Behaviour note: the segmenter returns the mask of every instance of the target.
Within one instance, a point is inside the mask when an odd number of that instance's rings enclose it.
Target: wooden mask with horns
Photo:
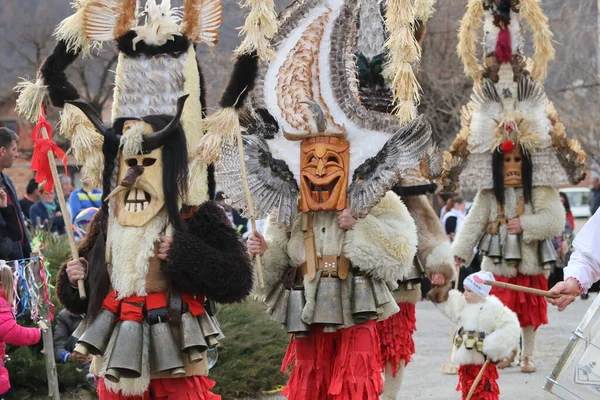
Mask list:
[[[330,132],[326,130],[326,122],[322,109],[317,103],[310,101],[304,101],[303,103],[310,105],[317,116],[317,132],[306,134],[290,134],[283,132],[286,139],[294,141],[301,141],[300,188],[301,195],[300,204],[302,212],[319,211],[341,211],[347,207],[347,198],[348,180],[350,164],[349,143],[346,139],[344,132]]]
[[[115,197],[114,212],[120,225],[125,226],[139,227],[143,226],[155,217],[165,206],[165,199],[163,179],[163,162],[162,147],[178,127],[185,102],[188,96],[186,95],[178,99],[176,116],[162,129],[156,132],[149,123],[141,119],[127,119],[123,124],[120,132],[116,132],[113,127],[109,128],[105,127],[99,117],[88,104],[80,102],[69,102],[74,106],[78,107],[89,119],[97,130],[106,138],[109,134],[114,135],[119,142],[117,179],[118,185],[107,197],[105,201]]]

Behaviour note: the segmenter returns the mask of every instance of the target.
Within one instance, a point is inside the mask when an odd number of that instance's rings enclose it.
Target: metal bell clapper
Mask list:
[[[499,264],[502,260],[502,250],[500,236],[499,234],[492,234],[491,237],[489,250],[487,256],[491,258],[495,264]]]
[[[301,319],[303,309],[306,303],[304,293],[304,291],[300,289],[293,289],[290,294],[288,302],[286,324],[288,334],[294,334],[296,338],[300,338],[307,337],[311,327]]]
[[[375,296],[375,301],[378,308],[393,301],[393,297],[388,287],[383,280],[373,278],[372,281],[374,294]]]
[[[377,307],[375,303],[375,297],[372,285],[371,280],[368,276],[359,275],[353,277],[353,288],[351,301],[352,309],[352,315],[354,322],[358,324],[366,322],[371,319],[376,318],[377,314]]]
[[[118,323],[115,329],[116,338],[114,342],[114,346],[112,350],[105,374],[105,378],[114,383],[118,383],[121,378],[140,378],[142,370],[143,342],[143,326],[140,322],[124,320]]]
[[[477,248],[479,252],[482,256],[487,255],[489,252],[492,236],[492,235],[486,232],[482,237],[478,244]]]
[[[466,349],[471,350],[475,347],[476,344],[475,333],[474,331],[469,331],[468,334],[467,338],[464,343]]]
[[[271,316],[271,320],[278,322],[282,324],[286,324],[287,318],[287,308],[289,303],[290,291],[289,289],[284,289],[283,293],[280,295],[278,300],[273,309],[273,312]]]
[[[556,262],[557,257],[555,249],[550,239],[545,239],[539,243],[538,251],[539,255],[540,262],[542,265],[543,270],[547,271],[551,269],[552,264]]]
[[[340,278],[328,276],[321,276],[317,288],[316,301],[313,322],[314,323],[330,325],[341,325],[344,323],[343,318],[341,291],[341,283]]]
[[[206,312],[199,315],[198,320],[201,330],[209,348],[214,348],[218,346],[218,339],[217,339],[220,334],[219,330],[210,316]]]
[[[195,317],[189,311],[182,314],[181,319],[181,351],[186,354],[187,354],[190,364],[196,363],[202,361],[202,353],[208,349],[208,345],[205,339],[197,318]]]
[[[503,256],[505,261],[514,263],[518,263],[522,260],[520,240],[519,235],[515,234],[510,234],[510,233],[506,235],[505,244],[503,250]]]
[[[73,352],[75,352],[85,356],[89,353],[95,356],[102,356],[104,353],[116,324],[116,315],[110,311],[103,309],[97,317],[86,330],[79,340]]]
[[[150,370],[152,374],[169,371],[172,377],[178,377],[185,376],[184,362],[183,362],[180,351],[174,338],[171,329],[170,324],[166,322],[159,322],[150,326]]]
[[[277,303],[280,297],[284,291],[285,289],[283,283],[280,283],[275,286],[267,296],[264,301],[264,303],[268,308],[267,312],[271,315],[272,314]]]

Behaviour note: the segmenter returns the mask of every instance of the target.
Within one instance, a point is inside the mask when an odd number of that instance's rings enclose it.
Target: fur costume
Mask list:
[[[546,249],[550,239],[563,230],[565,213],[554,186],[579,183],[585,176],[585,154],[577,141],[567,139],[565,130],[543,88],[548,62],[554,57],[548,21],[537,0],[470,0],[460,28],[458,50],[468,75],[474,79],[475,85],[471,101],[462,111],[460,132],[445,155],[441,182],[450,191],[460,186],[480,191],[453,245],[454,255],[468,263],[472,259],[474,246],[484,255],[482,269],[493,272],[496,280],[547,290],[548,267],[554,257]],[[522,372],[535,372],[532,360],[536,328],[547,322],[547,303],[538,297],[501,289],[492,292],[518,315],[523,331]],[[524,56],[523,22],[528,22],[532,29],[534,53],[531,61]],[[483,18],[484,24],[483,52],[484,62],[479,66],[476,53],[477,30]],[[520,222],[522,233],[508,234],[507,228],[516,218]]]
[[[387,286],[397,287],[397,281],[407,278],[416,252],[417,237],[414,222],[405,206],[390,190],[418,169],[435,171],[435,153],[428,124],[415,113],[416,87],[412,67],[417,53],[402,53],[402,42],[415,43],[411,18],[404,10],[412,10],[412,1],[394,1],[387,14],[386,27],[395,36],[387,44],[391,56],[386,68],[393,82],[394,115],[367,108],[360,100],[356,73],[357,19],[364,2],[355,0],[298,0],[280,14],[278,32],[271,42],[276,57],[268,63],[251,65],[246,58],[239,57],[228,87],[220,102],[219,129],[209,127],[200,150],[208,156],[221,153],[215,172],[234,206],[246,208],[246,194],[242,191],[239,152],[226,128],[244,128],[243,146],[248,174],[247,180],[257,219],[270,216],[266,230],[267,250],[262,257],[266,290],[257,294],[268,304],[273,319],[281,321],[294,336],[283,366],[295,366],[284,394],[293,399],[305,399],[320,393],[320,398],[377,398],[382,390],[380,348],[375,319],[384,320],[399,310]],[[363,319],[355,308],[361,297],[356,294],[368,281],[387,297]],[[337,213],[348,209],[357,222],[353,229],[345,231],[338,226]],[[333,311],[325,317],[324,296],[332,292]],[[370,302],[375,298],[374,290],[361,298]],[[299,308],[296,298],[302,290],[304,304]],[[325,351],[323,343],[330,343],[334,352]],[[428,7],[421,7],[420,16],[428,13]],[[361,385],[350,384],[355,378]]]
[[[519,325],[516,315],[502,303],[499,299],[492,295],[488,296],[483,303],[467,303],[463,294],[456,290],[451,290],[447,301],[437,304],[440,309],[457,327],[457,331],[452,356],[452,361],[460,366],[459,373],[459,385],[456,390],[462,390],[464,400],[475,378],[479,372],[487,357],[496,362],[508,356],[519,343]],[[476,389],[474,398],[490,400],[498,399],[499,391],[496,381],[498,377],[494,363],[485,368],[489,369]],[[476,334],[478,339],[471,343]],[[483,341],[482,345],[475,341]]]

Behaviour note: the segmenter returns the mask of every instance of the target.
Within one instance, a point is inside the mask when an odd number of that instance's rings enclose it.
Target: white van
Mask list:
[[[572,213],[575,218],[587,218],[591,217],[590,204],[590,189],[583,187],[572,187],[566,188],[559,189],[559,191],[565,193],[569,200],[570,206]]]

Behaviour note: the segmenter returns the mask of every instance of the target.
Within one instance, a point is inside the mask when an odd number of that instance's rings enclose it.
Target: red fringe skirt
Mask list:
[[[307,338],[292,338],[282,364],[282,371],[286,371],[290,366],[294,366],[289,380],[282,394],[291,400],[377,400],[383,389],[383,380],[381,374],[381,365],[380,347],[375,320],[332,333],[323,333],[322,328],[316,326]]]
[[[497,382],[498,376],[496,365],[490,363],[486,368],[480,381],[476,388],[471,400],[498,400],[500,392]],[[462,391],[462,400],[465,400],[473,384],[483,365],[484,364],[472,364],[468,365],[460,365],[458,371],[459,381],[456,390],[458,391]]]
[[[415,304],[406,302],[398,303],[400,311],[387,319],[377,323],[377,327],[381,345],[381,350],[383,366],[388,362],[392,369],[394,378],[400,366],[401,361],[404,361],[407,366],[415,352],[415,346],[413,338],[413,334],[416,330],[416,321]]]
[[[193,376],[191,377],[164,379],[151,379],[149,388],[143,395],[137,396],[125,396],[121,394],[110,391],[105,386],[103,378],[99,378],[97,392],[99,400],[220,400],[221,396],[215,394],[209,391],[215,386],[215,382],[204,376]]]
[[[543,297],[534,295],[496,287],[492,287],[491,293],[500,299],[504,305],[505,305],[517,314],[521,327],[534,326],[536,330],[540,326],[548,323],[547,312],[547,302]],[[548,281],[542,274],[536,275],[525,275],[518,273],[516,277],[511,278],[495,275],[496,281],[524,286],[542,290],[548,290]]]

